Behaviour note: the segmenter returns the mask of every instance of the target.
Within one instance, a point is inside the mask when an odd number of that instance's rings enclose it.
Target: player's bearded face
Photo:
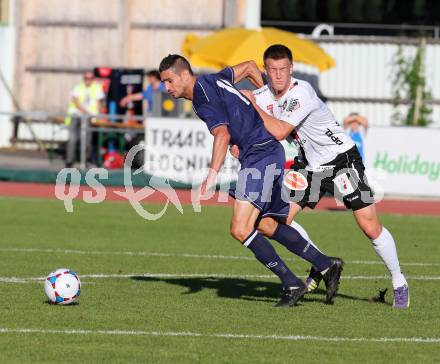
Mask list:
[[[265,62],[265,68],[266,72],[269,82],[274,90],[279,93],[287,90],[290,85],[291,79],[291,75],[293,70],[293,66],[289,59],[285,58],[276,60],[269,58]]]
[[[181,75],[175,73],[170,69],[168,69],[161,72],[161,79],[165,86],[166,90],[171,96],[175,98],[179,98],[183,96],[182,95],[184,90],[184,80],[181,76]]]

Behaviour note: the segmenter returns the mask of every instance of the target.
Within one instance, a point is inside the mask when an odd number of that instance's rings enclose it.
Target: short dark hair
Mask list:
[[[283,45],[279,44],[275,44],[270,46],[265,50],[263,58],[265,62],[268,58],[272,59],[277,60],[285,58],[288,58],[291,63],[293,60],[292,54],[291,50],[287,47]]]
[[[160,81],[160,74],[158,70],[154,69],[149,71],[148,71],[146,75],[148,76],[146,77],[153,77]]]
[[[190,63],[182,56],[175,54],[169,54],[169,55],[162,59],[162,60],[159,66],[159,71],[160,73],[173,67],[175,71],[180,74],[181,70],[188,70],[191,75],[193,75],[193,72]]]

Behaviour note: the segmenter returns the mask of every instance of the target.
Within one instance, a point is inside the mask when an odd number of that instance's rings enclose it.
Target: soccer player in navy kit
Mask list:
[[[249,100],[234,87],[235,83],[246,77],[258,87],[263,85],[261,74],[257,72],[250,72],[250,61],[223,70],[218,73],[196,77],[193,73],[189,62],[180,55],[169,55],[162,60],[159,67],[160,75],[168,93],[175,98],[184,98],[192,101],[195,112],[206,124],[214,138],[212,156],[208,176],[201,186],[201,195],[215,187],[217,174],[223,164],[230,143],[239,146],[241,167],[236,190],[231,192],[235,199],[230,230],[232,236],[252,251],[257,259],[281,279],[283,287],[278,307],[293,306],[307,291],[305,284],[291,272],[267,239],[257,231],[257,227],[268,219],[277,221],[272,231],[267,236],[279,242],[289,250],[313,264],[322,274],[326,284],[327,302],[331,302],[337,290],[342,269],[342,260],[324,255],[306,240],[293,228],[285,224],[289,209],[288,197],[283,198],[283,173],[285,158],[283,147],[265,128],[261,118]]]

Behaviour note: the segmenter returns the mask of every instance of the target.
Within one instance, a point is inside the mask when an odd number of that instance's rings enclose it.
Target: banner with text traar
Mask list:
[[[386,194],[393,194],[419,196],[440,196],[440,129],[416,127],[379,127],[370,128],[366,137],[365,149],[366,155],[366,167],[375,170],[381,177],[377,180],[382,186]]]
[[[145,144],[145,161],[144,170],[148,174],[187,184],[192,184],[196,185],[202,182],[206,176],[207,170],[211,159],[213,138],[206,126],[202,121],[194,119],[162,118],[150,118],[146,121]],[[239,161],[233,158],[228,151],[224,165],[217,180],[220,185],[227,184],[236,180],[238,169],[239,171]]]

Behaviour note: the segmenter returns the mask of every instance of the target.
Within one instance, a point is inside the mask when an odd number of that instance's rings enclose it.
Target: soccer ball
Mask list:
[[[60,304],[64,305],[72,303],[79,297],[80,293],[81,284],[79,278],[75,272],[65,268],[61,268],[54,271],[49,274],[45,280],[45,292],[48,298],[52,303],[56,304]]]

